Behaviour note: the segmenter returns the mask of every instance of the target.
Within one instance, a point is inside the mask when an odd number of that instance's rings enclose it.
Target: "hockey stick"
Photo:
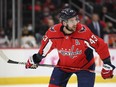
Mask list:
[[[99,72],[97,71],[96,71],[88,69],[84,69],[71,67],[65,66],[54,65],[46,64],[39,64],[38,66],[52,67],[56,67],[65,69],[76,70],[84,70],[94,73]],[[15,64],[20,64],[25,65],[27,63],[25,62],[21,62],[12,60],[7,57],[1,49],[0,51],[0,55],[2,59],[8,63]]]
[[[21,62],[12,60],[7,57],[1,49],[0,51],[0,55],[2,59],[8,63],[15,64],[21,64],[25,65],[27,63],[25,62]],[[53,66],[55,65],[42,64],[38,65],[41,66],[55,67]]]
[[[2,59],[8,63],[17,64],[27,64],[24,62],[20,62],[14,61],[10,59],[6,56],[2,50],[0,50],[0,55]]]

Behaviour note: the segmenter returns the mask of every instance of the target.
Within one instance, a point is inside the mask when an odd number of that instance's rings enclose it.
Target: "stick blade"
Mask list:
[[[26,62],[19,62],[11,60],[8,60],[8,63],[17,64],[24,64],[25,66]]]
[[[4,61],[8,62],[9,59],[7,57],[1,49],[0,52],[0,56]]]
[[[18,64],[18,62],[17,61],[13,61],[9,59],[8,62],[9,63]]]

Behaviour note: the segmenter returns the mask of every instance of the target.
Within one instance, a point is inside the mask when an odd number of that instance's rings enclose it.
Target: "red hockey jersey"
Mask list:
[[[88,47],[87,44],[84,42],[88,42],[90,46],[92,46],[99,55],[102,60],[103,60],[109,57],[110,56],[109,53],[107,45],[102,39],[97,36],[96,36],[92,33],[88,27],[80,23],[77,24],[77,27],[75,32],[69,35],[64,34],[62,30],[63,28],[62,24],[61,23],[57,24],[50,28],[49,29],[46,33],[41,43],[41,48],[40,46],[39,54],[43,55],[41,56],[46,56],[52,49],[56,48],[58,50],[59,58],[58,65],[62,66],[78,68],[82,68],[86,69],[90,67],[93,63],[94,65],[94,59],[92,55],[92,58],[89,58],[89,53],[90,55],[92,54],[88,49],[87,51]],[[75,70],[71,70],[71,72],[77,71]],[[66,71],[68,71],[67,69]]]

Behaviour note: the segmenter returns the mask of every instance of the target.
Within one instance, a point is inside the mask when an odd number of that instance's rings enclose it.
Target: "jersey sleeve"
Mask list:
[[[41,42],[41,45],[38,53],[42,56],[45,57],[51,50],[55,48],[55,45],[52,39],[50,39],[50,35],[49,31],[47,32],[46,33],[43,38]]]
[[[108,46],[104,41],[103,39],[93,34],[88,27],[86,27],[87,29],[87,41],[89,42],[90,46],[92,46],[99,55],[102,60],[106,59],[110,57],[110,52],[109,54]]]

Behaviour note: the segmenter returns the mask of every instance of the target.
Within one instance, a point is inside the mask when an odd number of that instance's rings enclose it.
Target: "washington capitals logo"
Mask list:
[[[63,50],[65,49],[59,50],[59,54],[60,53],[64,56],[69,56],[71,58],[78,57],[76,56],[82,54],[82,50],[78,50],[78,47],[75,52],[74,50],[74,46],[73,44],[70,50]]]
[[[86,30],[84,26],[77,32],[81,33],[86,31]]]
[[[53,28],[57,25],[53,25],[55,26],[51,26],[50,29],[51,32],[55,32],[57,31]]]

